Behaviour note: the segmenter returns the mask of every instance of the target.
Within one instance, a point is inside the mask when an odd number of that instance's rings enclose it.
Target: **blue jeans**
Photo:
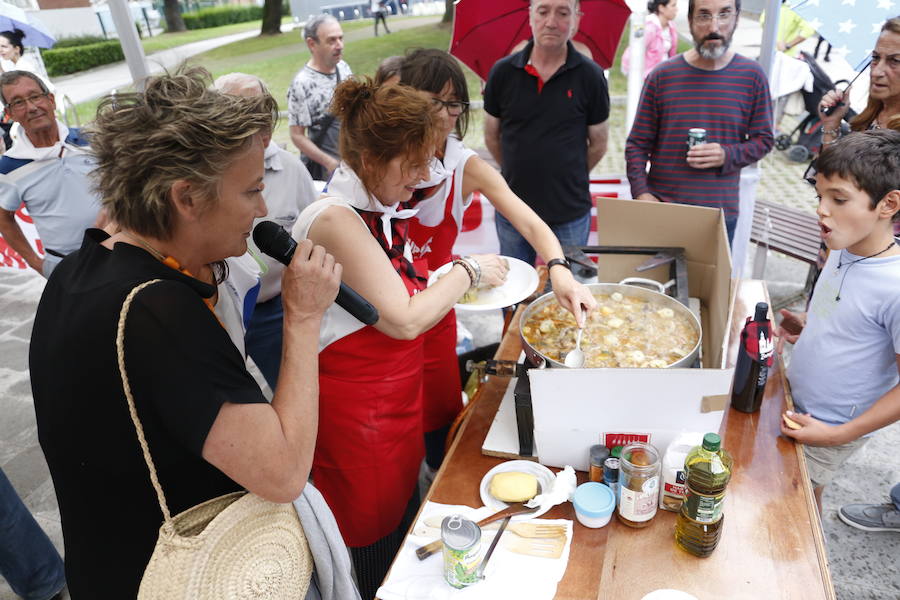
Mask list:
[[[738,218],[737,216],[731,217],[724,216],[728,240],[730,247],[733,243],[733,239],[735,232]]]
[[[897,510],[900,511],[900,482],[891,488],[890,494],[891,500]]]
[[[514,257],[533,265],[536,257],[536,252],[520,233],[514,228],[510,222],[499,213],[495,213],[495,225],[499,239],[501,255]],[[584,216],[565,223],[549,225],[563,247],[568,246],[583,246],[587,244],[590,231],[591,215],[588,211]]]
[[[282,353],[283,328],[283,311],[282,298],[280,294],[269,300],[256,304],[254,311],[249,323],[245,337],[245,343],[247,352],[259,368],[271,388],[275,390],[279,373]]]
[[[51,542],[24,505],[4,473],[0,469],[0,573],[7,581],[14,593],[26,600],[47,600],[62,590],[65,585],[65,577],[63,561]]]

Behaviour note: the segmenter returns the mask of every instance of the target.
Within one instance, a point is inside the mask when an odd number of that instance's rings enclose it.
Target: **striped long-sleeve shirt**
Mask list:
[[[661,64],[649,74],[644,85],[636,117],[626,144],[627,171],[633,198],[648,192],[664,201],[721,208],[729,218],[738,213],[740,169],[761,159],[773,146],[772,109],[767,80],[758,63],[737,54],[724,69],[709,71],[696,68],[687,63],[682,54]],[[708,142],[720,143],[725,152],[725,162],[720,168],[694,169],[686,163],[688,130],[697,127],[706,129]],[[645,168],[648,159],[652,165],[648,174]]]

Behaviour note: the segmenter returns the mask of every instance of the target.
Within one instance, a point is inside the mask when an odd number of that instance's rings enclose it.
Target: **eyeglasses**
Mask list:
[[[720,12],[716,15],[706,12],[700,12],[693,18],[697,23],[703,25],[708,25],[715,19],[719,24],[724,25],[730,23],[733,19],[736,13],[730,10]]]
[[[461,101],[445,101],[438,98],[432,97],[432,101],[435,106],[446,109],[451,116],[457,116],[469,108],[469,103]]]
[[[19,98],[9,101],[6,106],[10,111],[18,111],[22,109],[29,103],[37,105],[39,101],[43,100],[49,96],[49,92],[44,92],[42,93],[30,95],[24,98]]]

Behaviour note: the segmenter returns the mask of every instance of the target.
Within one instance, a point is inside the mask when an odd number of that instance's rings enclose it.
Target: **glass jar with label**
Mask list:
[[[620,460],[618,517],[621,522],[631,527],[640,528],[647,526],[657,512],[658,504],[660,471],[661,467],[659,453],[652,445],[639,442],[635,442],[624,447],[621,452]]]

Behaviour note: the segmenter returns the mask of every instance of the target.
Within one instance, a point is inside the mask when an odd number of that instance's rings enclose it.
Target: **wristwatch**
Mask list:
[[[548,271],[553,267],[557,265],[563,266],[567,269],[571,270],[571,266],[569,260],[565,258],[554,258],[547,262]]]

